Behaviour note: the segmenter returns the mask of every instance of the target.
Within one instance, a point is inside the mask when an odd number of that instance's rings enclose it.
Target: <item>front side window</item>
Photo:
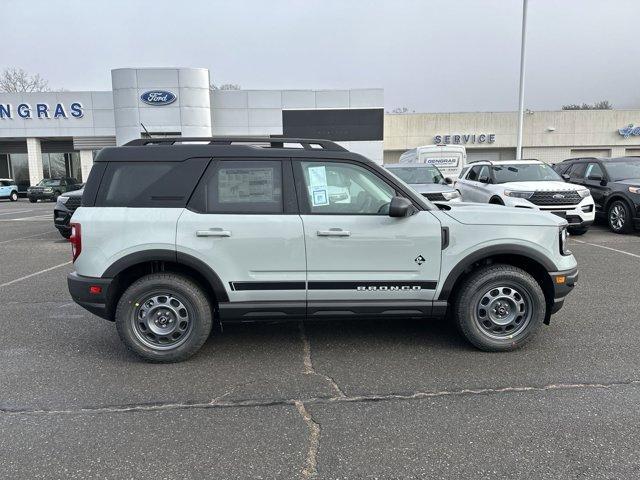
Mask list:
[[[280,161],[261,160],[257,161],[245,160],[222,160],[212,165],[194,194],[194,202],[197,210],[210,213],[274,214],[283,212],[282,171],[282,165]]]
[[[476,166],[471,168],[468,175],[467,180],[476,181],[478,181],[479,172],[481,167],[480,166]]]
[[[570,179],[572,179],[579,180],[584,178],[586,169],[586,163],[577,163],[573,165],[572,166],[569,171]]]
[[[36,185],[39,186],[52,187],[61,185],[61,180],[49,179],[43,179]]]
[[[546,164],[505,164],[501,165],[496,165],[492,166],[495,182],[499,184],[511,182],[534,181],[563,181],[559,174]]]
[[[603,173],[602,169],[599,164],[595,163],[589,163],[586,170],[586,174],[585,175],[588,180],[592,178],[593,177],[599,177],[601,180],[603,177]]]
[[[327,162],[301,162],[304,181],[304,188],[311,213],[339,214],[352,215],[386,215],[386,209],[395,194],[395,190],[373,173],[363,167],[347,163]]]

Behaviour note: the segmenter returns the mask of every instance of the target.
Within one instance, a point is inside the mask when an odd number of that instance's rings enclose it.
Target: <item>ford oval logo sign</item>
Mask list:
[[[159,106],[167,105],[173,103],[177,98],[175,94],[171,92],[162,90],[151,90],[153,91],[148,91],[142,94],[140,98],[143,102],[150,105]]]

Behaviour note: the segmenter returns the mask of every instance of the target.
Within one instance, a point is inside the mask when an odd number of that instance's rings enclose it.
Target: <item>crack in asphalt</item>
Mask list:
[[[310,341],[309,340],[305,330],[303,321],[299,321],[298,325],[300,336],[303,346],[303,373],[306,375],[315,375],[320,377],[327,381],[335,391],[339,397],[346,398],[346,395],[333,378],[325,374],[316,371],[312,361]]]
[[[297,400],[294,403],[298,411],[304,420],[309,430],[309,445],[305,465],[301,472],[301,478],[305,479],[305,480],[316,476],[317,472],[317,456],[320,442],[321,428],[320,424],[316,421],[313,418],[306,408],[304,402]]]
[[[396,393],[375,395],[340,396],[296,398],[245,399],[222,401],[230,392],[217,397],[209,402],[181,402],[125,404],[121,405],[80,407],[69,409],[37,409],[0,407],[0,415],[27,415],[36,414],[51,415],[95,413],[147,412],[182,409],[213,409],[280,406],[296,406],[298,402],[303,403],[306,408],[311,405],[324,405],[346,403],[360,403],[394,401],[407,401],[446,397],[485,395],[531,392],[541,392],[586,389],[608,389],[625,386],[640,385],[640,380],[629,380],[629,381],[605,383],[567,383],[551,384],[540,386],[524,386],[431,391],[431,392]]]

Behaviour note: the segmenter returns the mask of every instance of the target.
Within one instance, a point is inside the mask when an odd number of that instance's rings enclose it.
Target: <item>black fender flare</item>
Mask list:
[[[545,268],[547,272],[559,271],[559,269],[550,259],[534,249],[530,247],[518,245],[496,245],[482,248],[475,251],[467,256],[452,268],[445,281],[438,297],[438,300],[448,300],[451,295],[454,285],[467,268],[475,263],[484,259],[500,255],[517,255],[531,259]]]
[[[630,209],[633,215],[635,209],[634,206],[634,202],[627,197],[624,193],[619,192],[615,192],[610,195],[606,199],[603,211],[604,215],[608,217],[608,212],[611,205],[614,201],[619,200],[624,202]]]
[[[153,249],[134,252],[119,259],[106,269],[101,278],[113,278],[126,269],[135,265],[155,261],[164,261],[186,266],[195,270],[199,273],[206,279],[216,296],[217,302],[229,302],[228,294],[223,283],[217,273],[201,260],[191,255],[173,250],[161,249]]]

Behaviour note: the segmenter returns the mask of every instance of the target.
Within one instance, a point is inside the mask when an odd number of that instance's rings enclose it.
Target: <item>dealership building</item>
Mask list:
[[[524,116],[522,157],[537,159],[550,163],[556,163],[568,158],[584,156],[611,157],[630,155],[640,155],[640,125],[640,110],[564,110],[560,111],[526,111]],[[506,160],[515,158],[517,141],[517,112],[471,112],[467,113],[432,113],[385,115],[384,128],[384,163],[396,163],[402,151],[419,146],[442,143],[458,144],[466,147],[469,161],[484,159],[489,160]]]
[[[96,154],[102,147],[118,145],[146,136],[208,137],[214,135],[236,135],[255,136],[275,134],[296,137],[331,139],[380,163],[396,163],[401,153],[417,146],[444,143],[465,145],[469,159],[510,159],[515,157],[517,121],[516,112],[428,113],[393,115],[384,113],[384,91],[376,88],[360,88],[336,90],[211,90],[209,70],[197,68],[124,68],[111,70],[111,91],[0,93],[0,178],[11,177],[17,181],[21,191],[45,178],[74,177],[85,181]],[[570,157],[640,155],[640,110],[591,110],[587,111],[546,111],[525,113],[523,156],[554,163]]]
[[[17,182],[21,191],[45,178],[73,177],[85,181],[92,166],[95,154],[103,147],[119,145],[146,136],[209,137],[213,135],[236,135],[253,136],[275,134],[299,137],[334,139],[349,149],[382,163],[384,130],[383,89],[314,90],[211,90],[209,70],[194,68],[124,68],[111,71],[112,91],[0,93],[0,178],[13,177]]]

